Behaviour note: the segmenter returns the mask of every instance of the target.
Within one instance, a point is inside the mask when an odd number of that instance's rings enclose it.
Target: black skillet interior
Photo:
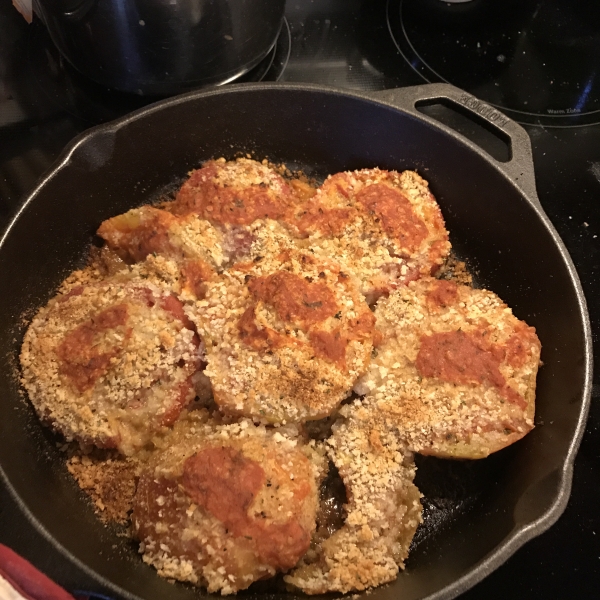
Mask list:
[[[372,599],[450,598],[465,590],[508,557],[525,540],[546,528],[561,513],[569,493],[572,462],[587,404],[586,391],[589,379],[589,338],[581,295],[565,256],[538,210],[494,164],[457,136],[422,119],[364,97],[314,87],[240,86],[184,96],[84,134],[32,195],[0,246],[0,342],[3,349],[0,370],[0,463],[10,486],[39,529],[55,540],[58,550],[94,574],[101,586],[127,598],[184,600],[202,596],[204,591],[166,582],[140,560],[133,544],[100,523],[67,472],[54,436],[42,427],[20,391],[15,375],[18,350],[27,318],[50,297],[64,276],[82,260],[100,221],[150,200],[208,157],[232,157],[241,152],[298,167],[318,177],[341,170],[378,166],[385,169],[417,169],[428,181],[441,206],[454,247],[476,273],[481,284],[498,293],[514,309],[515,314],[536,327],[543,346],[543,366],[538,377],[537,428],[518,444],[484,461],[469,464],[422,459],[418,482],[425,494],[426,523],[418,533],[407,569],[396,582],[374,592]],[[276,597],[261,588],[243,593],[256,598]]]

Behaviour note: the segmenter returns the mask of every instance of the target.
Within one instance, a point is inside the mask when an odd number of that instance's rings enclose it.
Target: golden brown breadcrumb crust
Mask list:
[[[318,500],[318,486],[324,470],[323,454],[303,443],[293,431],[265,429],[245,420],[227,425],[219,424],[201,414],[191,413],[186,420],[178,424],[169,438],[165,450],[157,455],[141,477],[134,503],[133,526],[144,561],[156,567],[162,576],[206,586],[209,592],[234,593],[249,586],[253,581],[272,576],[279,570],[287,570],[297,562],[308,548],[314,531]]]
[[[228,414],[249,416],[267,423],[298,422],[325,417],[332,412],[349,393],[353,384],[367,367],[373,345],[374,317],[349,276],[335,262],[315,258],[311,252],[291,249],[276,255],[272,253],[250,263],[239,264],[224,272],[220,278],[208,284],[205,298],[196,302],[187,312],[206,344],[207,362],[206,374],[211,380],[215,399],[220,408]],[[282,307],[289,300],[294,309]],[[302,317],[301,308],[308,316]]]
[[[22,382],[41,418],[81,447],[68,455],[68,469],[105,519],[127,524],[133,507],[132,529],[144,560],[163,576],[229,594],[283,571],[287,584],[308,594],[361,591],[393,580],[403,566],[422,512],[412,452],[448,457],[481,458],[521,438],[533,427],[535,382],[541,348],[534,329],[515,318],[509,308],[491,292],[473,289],[466,265],[452,256],[442,214],[426,182],[416,173],[366,169],[333,174],[320,186],[279,167],[247,158],[210,160],[190,173],[173,202],[136,208],[103,222],[97,232],[107,244],[93,251],[88,267],[73,272],[62,284],[58,295],[39,311],[27,331],[21,353]],[[319,502],[318,490],[330,463],[347,495],[343,510],[325,493]],[[339,407],[353,390],[364,396]]]
[[[534,329],[514,317],[510,308],[491,292],[426,277],[396,291],[388,298],[380,301],[376,309],[377,325],[384,338],[367,372],[355,387],[373,409],[384,412],[389,422],[400,429],[410,449],[425,454],[462,458],[482,458],[518,440],[533,428],[536,375],[540,362],[540,344]]]
[[[178,260],[192,259],[201,260],[214,269],[218,269],[227,261],[223,250],[224,240],[223,232],[211,225],[208,221],[192,217],[177,217],[164,210],[150,206],[143,206],[104,221],[99,228],[97,234],[107,242],[108,246],[127,262],[140,262],[150,254],[157,254]]]
[[[60,431],[67,440],[76,440],[102,447],[115,447],[130,455],[146,444],[155,430],[174,421],[181,410],[193,397],[191,377],[199,365],[198,341],[194,331],[188,327],[181,303],[175,297],[145,280],[123,282],[107,280],[101,283],[74,287],[67,293],[56,297],[37,313],[26,333],[21,351],[22,383],[41,419]]]
[[[202,168],[192,171],[188,179],[180,189],[174,202],[166,207],[176,215],[194,214],[217,225],[223,226],[227,225],[232,226],[248,225],[256,220],[265,218],[278,219],[284,215],[294,200],[292,189],[283,177],[265,161],[261,163],[241,157],[235,161],[220,159],[204,163]]]
[[[296,204],[293,212],[288,212],[284,220],[296,235],[308,237],[308,243],[316,252],[335,259],[356,278],[362,292],[370,304],[393,289],[414,279],[435,273],[440,267],[451,249],[441,212],[425,181],[415,171],[394,172],[375,168],[332,174],[309,200]]]
[[[345,508],[347,514],[343,526],[322,544],[316,558],[302,563],[284,580],[308,594],[359,591],[394,580],[407,557],[409,546],[418,525],[422,522],[420,494],[413,482],[416,470],[412,456],[395,430],[382,428],[371,412],[362,408],[360,400],[342,408],[343,419],[334,426],[333,435],[327,440],[328,454],[338,469],[346,488],[349,501]]]
[[[109,523],[113,522],[123,525],[128,525],[137,483],[138,459],[120,456],[116,453],[110,454],[95,452],[87,454],[79,452],[76,447],[67,462],[67,469],[77,482],[80,488],[89,495],[97,513],[104,522]]]

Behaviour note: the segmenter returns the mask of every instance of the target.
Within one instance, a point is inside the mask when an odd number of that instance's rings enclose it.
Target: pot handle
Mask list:
[[[500,136],[506,138],[510,145],[510,160],[502,162],[488,155],[489,159],[520,188],[525,195],[543,210],[536,191],[535,176],[530,138],[525,129],[496,109],[464,91],[449,84],[436,83],[378,91],[372,93],[372,97],[390,104],[422,119],[430,120],[440,127],[452,129],[417,110],[416,105],[421,102],[445,101],[455,106],[460,112],[467,113],[495,129]],[[465,138],[465,142],[481,151],[480,146]]]

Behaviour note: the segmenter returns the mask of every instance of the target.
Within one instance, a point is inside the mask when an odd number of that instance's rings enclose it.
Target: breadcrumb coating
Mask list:
[[[294,201],[294,194],[292,188],[276,170],[267,164],[244,158],[233,161],[222,159],[208,161],[203,164],[202,168],[192,171],[188,179],[180,189],[174,202],[168,206],[169,210],[177,215],[195,214],[217,225],[241,226],[248,225],[257,220],[266,218],[275,219],[282,217]]]
[[[140,262],[150,254],[158,254],[181,261],[186,259],[201,260],[215,270],[219,269],[226,262],[227,258],[223,250],[224,238],[223,232],[214,227],[207,221],[193,217],[178,217],[164,210],[150,206],[143,206],[104,221],[98,229],[98,235],[104,239],[109,247],[127,262]]]
[[[441,211],[427,184],[417,173],[366,169],[330,175],[321,186],[262,161],[220,158],[192,171],[173,202],[136,208],[103,222],[97,232],[107,244],[93,251],[89,265],[68,275],[57,295],[33,318],[21,349],[22,382],[40,418],[80,447],[67,466],[107,520],[130,521],[144,561],[156,568],[161,576],[206,587],[209,592],[236,593],[255,582],[284,572],[287,584],[308,594],[365,590],[394,580],[404,565],[412,538],[422,518],[421,496],[415,485],[414,452],[449,458],[482,458],[522,438],[533,426],[535,385],[541,346],[533,328],[518,320],[496,294],[456,283],[472,283],[465,265],[449,255],[450,244]],[[331,462],[331,484],[319,499],[319,488]],[[354,391],[362,397],[343,404]]]
[[[227,425],[219,423],[201,414],[191,412],[187,419],[179,423],[165,444],[165,450],[158,453],[140,479],[133,508],[133,526],[144,561],[156,567],[162,576],[208,587],[209,592],[220,591],[224,596],[246,588],[254,581],[270,577],[295,565],[308,548],[314,531],[318,500],[318,486],[324,471],[324,454],[303,443],[294,430],[272,431],[246,420]]]
[[[346,270],[355,276],[362,292],[370,304],[397,287],[425,275],[435,274],[451,249],[441,212],[425,181],[414,171],[395,172],[376,169],[365,169],[359,171],[339,173],[329,176],[313,197],[296,205],[293,211],[286,215],[285,221],[296,235],[307,237],[311,247],[318,253],[338,260]]]
[[[240,263],[224,272],[218,280],[208,283],[206,296],[187,310],[205,343],[208,365],[205,372],[212,382],[214,397],[221,410],[229,414],[248,416],[267,423],[300,422],[324,417],[331,413],[349,393],[353,384],[368,366],[373,345],[374,317],[349,276],[334,262],[316,258],[311,252],[291,249],[284,252],[257,257],[252,263]]]
[[[22,382],[40,418],[62,433],[67,440],[75,440],[100,447],[115,447],[125,454],[131,454],[145,445],[156,430],[173,423],[181,410],[194,396],[191,377],[200,364],[198,338],[184,314],[182,304],[171,294],[144,280],[122,282],[108,280],[100,283],[71,288],[68,293],[57,296],[38,312],[26,333],[20,356],[23,375]]]
[[[338,469],[346,488],[348,500],[344,525],[322,544],[316,560],[304,561],[284,580],[308,594],[360,591],[394,580],[408,555],[409,546],[418,525],[422,522],[420,494],[413,482],[416,470],[412,456],[394,428],[382,427],[377,414],[362,408],[360,400],[341,409],[344,418],[333,427],[333,434],[327,441],[329,456]]]
[[[366,395],[365,403],[386,414],[389,422],[401,429],[410,450],[443,457],[482,458],[518,440],[533,428],[535,389],[541,346],[534,329],[516,318],[509,307],[490,291],[477,289],[431,278],[425,278],[395,291],[390,297],[379,302],[376,309],[377,326],[384,339],[368,370],[355,387],[356,392]]]

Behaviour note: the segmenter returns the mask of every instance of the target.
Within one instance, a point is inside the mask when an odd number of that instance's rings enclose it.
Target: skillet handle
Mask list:
[[[376,99],[388,103],[420,118],[434,122],[436,126],[450,129],[455,136],[457,132],[422,113],[416,109],[417,103],[442,101],[452,104],[459,111],[474,117],[476,121],[483,121],[494,129],[499,136],[506,139],[510,146],[510,159],[506,162],[501,162],[485,153],[491,161],[520,188],[523,193],[539,208],[543,210],[536,191],[535,178],[531,142],[525,129],[496,109],[464,91],[449,84],[436,83],[374,92],[370,94]],[[466,143],[481,152],[481,147],[465,137]]]

